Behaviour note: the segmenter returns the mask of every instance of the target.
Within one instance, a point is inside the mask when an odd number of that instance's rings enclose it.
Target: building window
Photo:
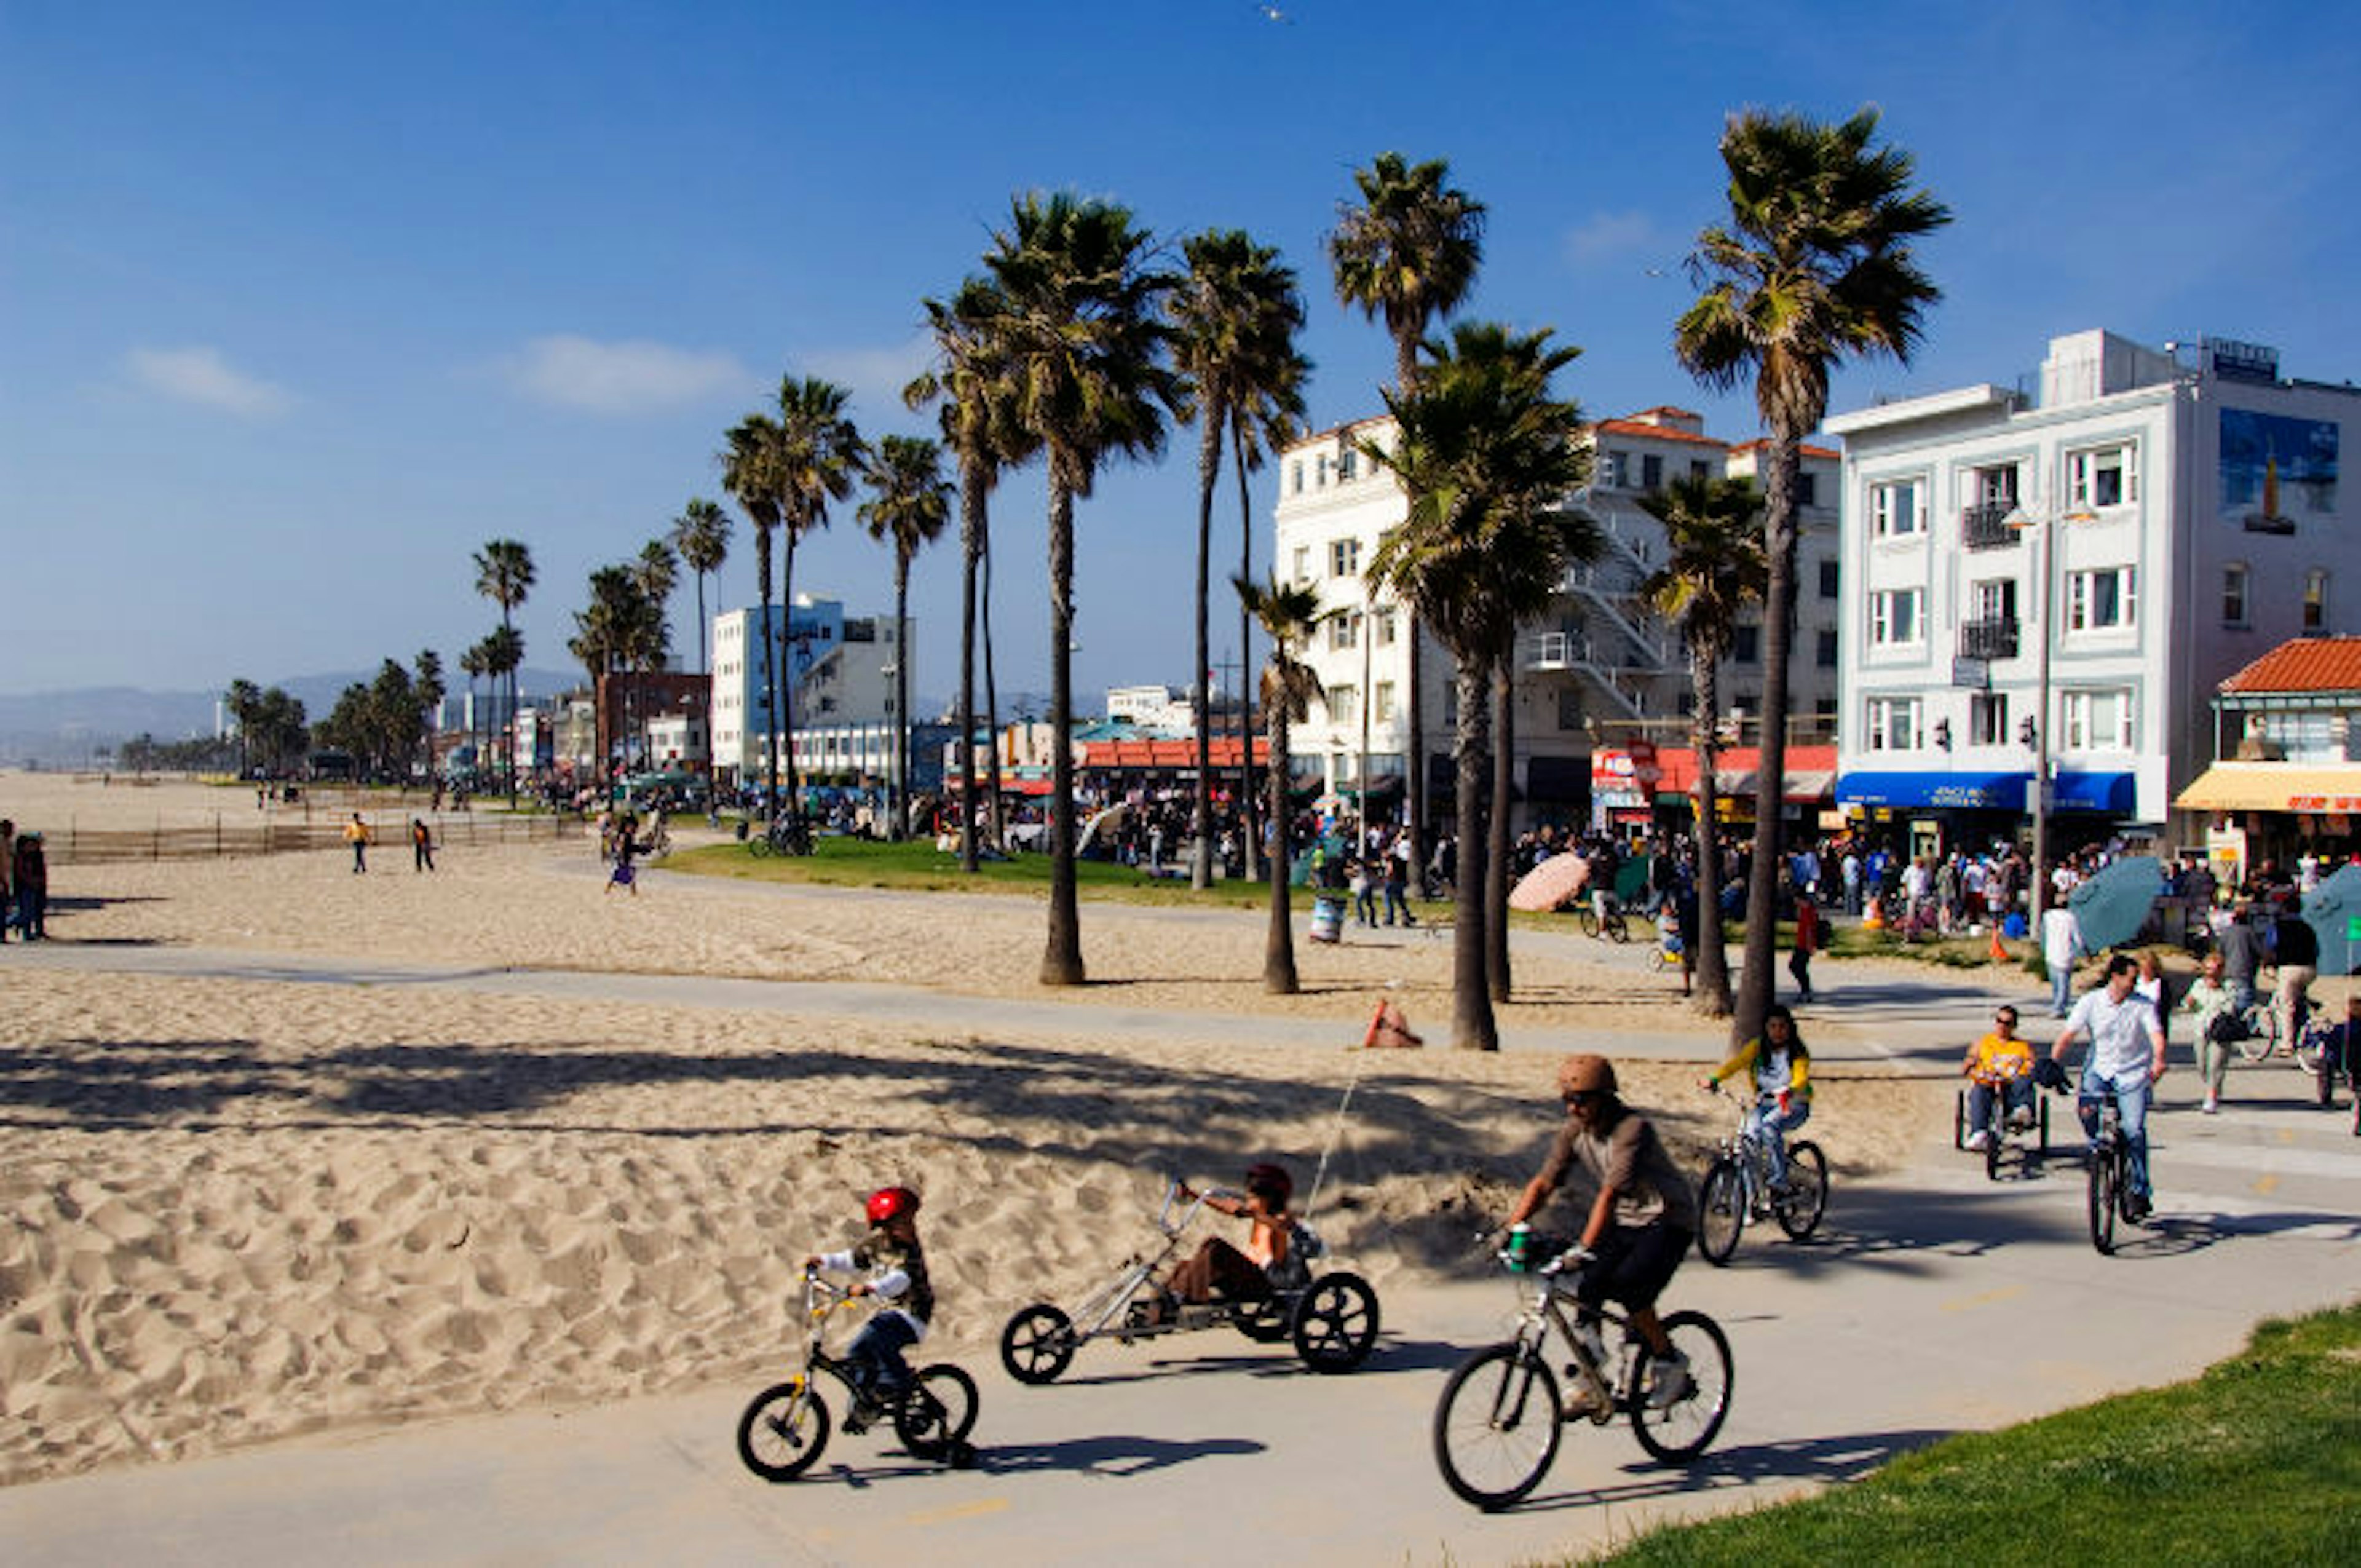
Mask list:
[[[1922,588],[1881,591],[1871,596],[1871,642],[1872,646],[1897,646],[1916,644],[1923,641]]]
[[[1817,499],[1817,475],[1809,472],[1798,472],[1795,482],[1796,488],[1795,504],[1801,507],[1815,507],[1818,504]]]
[[[1290,466],[1290,493],[1301,494],[1304,488],[1304,466],[1301,458],[1291,462]]]
[[[1396,612],[1389,609],[1376,612],[1373,617],[1372,633],[1375,646],[1382,648],[1392,646],[1396,641],[1397,630]]]
[[[2068,453],[2066,456],[2068,499],[2074,506],[2092,508],[2117,506],[2136,500],[2136,448],[2129,443]]]
[[[1642,486],[1643,489],[1653,491],[1662,488],[1664,461],[1660,455],[1649,454],[1642,455]]]
[[[2076,751],[2131,751],[2134,743],[2132,692],[2125,687],[2064,691],[2062,702],[2066,749]]]
[[[1356,477],[1357,466],[1357,453],[1348,446],[1340,453],[1337,462],[1337,470],[1340,482],[1352,480]]]
[[[1917,749],[1921,699],[1916,696],[1869,697],[1866,707],[1868,750],[1873,751],[1912,751]]]
[[[1583,726],[1585,716],[1579,687],[1569,685],[1559,690],[1557,700],[1556,728],[1562,733],[1579,731]]]
[[[1373,718],[1379,723],[1390,722],[1395,718],[1395,683],[1389,681],[1377,683],[1373,689]]]
[[[1818,562],[1819,596],[1824,599],[1834,600],[1839,597],[1839,564],[1836,560],[1828,559]]]
[[[1925,529],[1920,480],[1912,480],[1873,484],[1870,489],[1872,537],[1895,538],[1918,535]]]
[[[2323,569],[2314,568],[2306,574],[2302,611],[2302,630],[2308,634],[2325,632],[2327,626],[2329,574]]]
[[[1330,576],[1339,577],[1356,576],[1359,570],[1360,540],[1347,537],[1331,542]]]
[[[2005,693],[1976,693],[1971,695],[1969,705],[1969,742],[1973,745],[1989,747],[2007,744],[2011,739],[2009,729],[2009,699]]]
[[[1822,697],[1815,700],[1814,721],[1817,734],[1824,740],[1832,740],[1836,738],[1839,703],[1836,697]]]
[[[2014,464],[1978,466],[1970,473],[1970,506],[2000,509],[2004,511],[2016,504],[2018,493],[2017,466]]]
[[[1358,646],[1361,614],[1356,611],[1334,615],[1328,620],[1329,636],[1330,650],[1349,650]]]
[[[1695,480],[1703,480],[1710,477],[1710,466],[1702,459],[1691,459],[1688,466],[1689,477]]]
[[[1293,552],[1293,581],[1300,585],[1311,582],[1310,550],[1309,546],[1298,546]]]
[[[2074,632],[2127,628],[2135,624],[2135,569],[2131,565],[2068,574],[2068,598],[2067,630]]]
[[[1626,488],[1629,481],[1629,455],[1620,450],[1609,450],[1602,455],[1599,466],[1599,482],[1610,488]]]
[[[1817,630],[1817,667],[1831,669],[1836,668],[1839,663],[1839,633],[1834,628],[1826,628]]]
[[[2242,628],[2249,626],[2249,568],[2241,563],[2226,565],[2224,571],[2222,620],[2224,627]]]
[[[1356,685],[1347,684],[1327,687],[1326,701],[1331,722],[1337,724],[1348,724],[1357,721],[1358,692]]]
[[[1735,663],[1750,664],[1758,663],[1760,658],[1760,627],[1747,623],[1732,628],[1731,658]]]

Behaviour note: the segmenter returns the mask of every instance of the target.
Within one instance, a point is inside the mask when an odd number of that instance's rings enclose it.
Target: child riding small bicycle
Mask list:
[[[858,1332],[843,1358],[851,1368],[857,1404],[845,1423],[851,1432],[875,1420],[910,1387],[911,1374],[902,1353],[925,1338],[935,1302],[915,1221],[921,1203],[918,1195],[907,1187],[895,1186],[877,1190],[868,1199],[864,1209],[872,1229],[863,1240],[849,1250],[807,1256],[805,1268],[868,1275],[850,1287],[848,1295],[872,1295],[884,1304]]]

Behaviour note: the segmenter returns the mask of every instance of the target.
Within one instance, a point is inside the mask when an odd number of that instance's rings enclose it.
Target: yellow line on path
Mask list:
[[[917,1526],[927,1526],[1006,1511],[1010,1505],[1006,1498],[988,1498],[906,1516],[906,1523]]]
[[[2252,1190],[2258,1195],[2270,1195],[2279,1184],[2279,1177],[2275,1173],[2268,1173],[2258,1177],[2253,1184]]]
[[[2024,1286],[2012,1285],[1995,1288],[1971,1297],[1944,1303],[1941,1310],[1948,1311],[1970,1310],[2008,1300],[2024,1293]]]

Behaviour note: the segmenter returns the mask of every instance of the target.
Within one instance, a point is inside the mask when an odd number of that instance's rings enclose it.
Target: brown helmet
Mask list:
[[[1558,1085],[1561,1095],[1593,1092],[1613,1095],[1618,1091],[1616,1075],[1611,1062],[1600,1055],[1583,1053],[1568,1056],[1561,1064],[1558,1074]]]

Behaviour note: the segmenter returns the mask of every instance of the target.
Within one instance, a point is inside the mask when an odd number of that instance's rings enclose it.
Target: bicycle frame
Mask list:
[[[1621,1366],[1612,1369],[1599,1365],[1585,1348],[1565,1304],[1574,1299],[1580,1272],[1566,1275],[1564,1254],[1543,1265],[1513,1276],[1525,1300],[1513,1338],[1522,1354],[1545,1356],[1553,1330],[1591,1395],[1587,1418],[1601,1427],[1611,1421],[1634,1393],[1639,1340],[1627,1317],[1610,1304],[1601,1303],[1598,1310],[1604,1323],[1623,1330]]]
[[[1121,1266],[1114,1277],[1084,1298],[1072,1313],[1077,1345],[1101,1334],[1125,1312],[1142,1288],[1175,1255],[1191,1225],[1218,1190],[1194,1194],[1191,1201],[1182,1202],[1183,1185],[1177,1179],[1170,1179],[1155,1224],[1164,1240],[1152,1255],[1136,1255]],[[1177,1322],[1130,1330],[1135,1333],[1151,1334],[1180,1326]]]

